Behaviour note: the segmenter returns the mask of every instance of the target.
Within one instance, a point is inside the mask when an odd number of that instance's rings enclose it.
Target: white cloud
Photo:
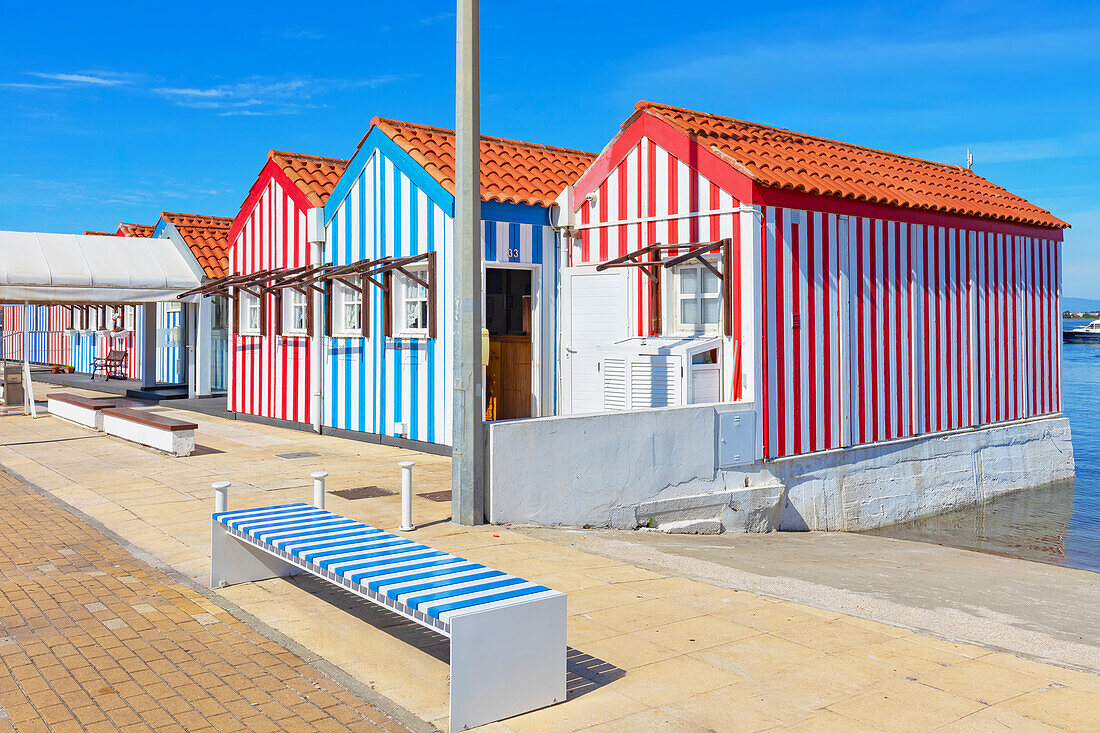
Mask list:
[[[117,87],[125,84],[129,84],[132,79],[131,75],[96,72],[87,72],[76,74],[48,74],[44,72],[27,72],[27,75],[43,79],[48,79],[64,84],[97,86],[98,87]]]
[[[290,79],[255,77],[233,83],[204,87],[160,87],[150,91],[182,107],[215,111],[224,116],[254,116],[264,114],[291,114],[318,107],[314,99],[335,92],[358,88],[372,88],[401,79],[397,74],[363,79],[327,79],[306,77]]]
[[[454,20],[456,16],[454,12],[439,12],[434,15],[421,19],[419,23],[426,25],[434,25]]]

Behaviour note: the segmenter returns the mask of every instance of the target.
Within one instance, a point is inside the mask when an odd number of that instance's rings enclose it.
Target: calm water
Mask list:
[[[1100,571],[1100,345],[1065,344],[1063,354],[1063,410],[1070,419],[1076,466],[1076,483],[1041,490],[1023,491],[969,508],[871,532],[881,535],[936,543]],[[1080,322],[1066,321],[1066,326],[1076,326]]]

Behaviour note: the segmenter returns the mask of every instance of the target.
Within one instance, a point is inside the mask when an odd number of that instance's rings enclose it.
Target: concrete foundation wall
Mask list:
[[[633,528],[648,525],[674,532],[805,530],[857,531],[935,514],[1002,494],[1073,478],[1074,466],[1069,424],[1065,417],[1051,417],[766,462],[754,458],[755,413],[751,404],[730,404],[558,417],[490,424],[488,518],[495,523]]]

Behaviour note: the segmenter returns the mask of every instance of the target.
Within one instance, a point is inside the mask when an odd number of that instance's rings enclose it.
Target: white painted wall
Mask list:
[[[724,531],[818,530],[857,531],[939,513],[1002,494],[1073,478],[1074,466],[1069,424],[1065,417],[1042,418],[765,462],[755,459],[756,419],[751,402],[558,417],[489,424],[489,517],[491,522],[575,526],[587,525],[631,529],[652,522],[655,527],[676,522],[717,520]],[[722,455],[739,454],[741,458],[722,460]]]

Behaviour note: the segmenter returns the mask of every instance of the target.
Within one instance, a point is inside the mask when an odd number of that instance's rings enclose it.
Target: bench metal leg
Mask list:
[[[566,700],[566,596],[558,595],[541,600],[473,612],[451,617],[450,692],[450,731],[457,731],[500,720]]]
[[[239,540],[227,532],[226,526],[212,519],[211,554],[211,577],[210,584],[212,588],[279,577],[287,577],[300,573],[300,569],[266,552]]]

